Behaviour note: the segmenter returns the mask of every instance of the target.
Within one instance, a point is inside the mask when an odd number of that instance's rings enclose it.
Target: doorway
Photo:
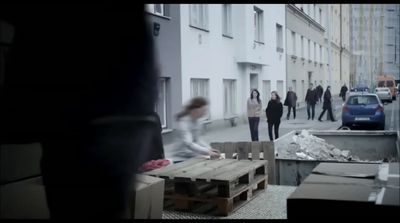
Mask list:
[[[252,73],[250,75],[250,89],[258,89],[258,74]]]

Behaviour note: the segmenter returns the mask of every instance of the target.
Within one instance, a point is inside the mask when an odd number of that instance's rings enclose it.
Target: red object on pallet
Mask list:
[[[147,162],[142,165],[139,169],[140,172],[145,172],[149,171],[170,165],[172,163],[169,160],[165,159],[161,159],[157,160],[152,160]]]

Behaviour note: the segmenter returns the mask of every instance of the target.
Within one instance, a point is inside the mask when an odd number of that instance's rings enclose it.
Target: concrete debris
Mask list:
[[[312,135],[306,130],[302,130],[301,134],[293,136],[293,141],[288,145],[286,150],[285,150],[282,158],[292,159],[309,160],[324,160],[347,161],[362,161],[357,157],[351,155],[349,150],[341,150],[337,148],[333,145],[329,144],[323,139]]]

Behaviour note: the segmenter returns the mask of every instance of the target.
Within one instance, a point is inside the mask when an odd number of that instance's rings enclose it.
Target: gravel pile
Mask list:
[[[306,130],[302,130],[301,134],[293,136],[293,141],[289,144],[285,150],[281,152],[280,157],[289,159],[312,160],[324,160],[347,161],[362,161],[356,156],[352,156],[349,150],[341,150],[330,144],[326,143],[324,139],[312,135]]]

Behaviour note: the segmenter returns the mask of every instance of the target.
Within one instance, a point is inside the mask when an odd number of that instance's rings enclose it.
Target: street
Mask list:
[[[286,120],[287,108],[285,106],[279,131],[280,137],[293,130],[300,130],[304,129],[317,130],[335,130],[341,127],[341,108],[343,103],[339,98],[334,101],[335,107],[334,111],[337,122],[326,121],[326,113],[322,119],[323,123],[318,121],[318,117],[322,111],[322,104],[317,104],[315,110],[315,120],[307,120],[307,113],[306,108],[297,109],[296,119],[293,119],[292,113],[289,120]],[[206,142],[229,142],[250,141],[251,138],[248,124],[241,123],[235,127],[229,127],[222,129],[207,131],[203,137]],[[386,121],[385,128],[387,130],[393,130],[400,131],[400,100],[396,100],[391,103],[384,104],[384,109]],[[263,111],[263,116],[260,121],[259,128],[259,141],[269,141],[268,133],[268,129],[264,112]],[[171,145],[165,145],[166,152]]]

